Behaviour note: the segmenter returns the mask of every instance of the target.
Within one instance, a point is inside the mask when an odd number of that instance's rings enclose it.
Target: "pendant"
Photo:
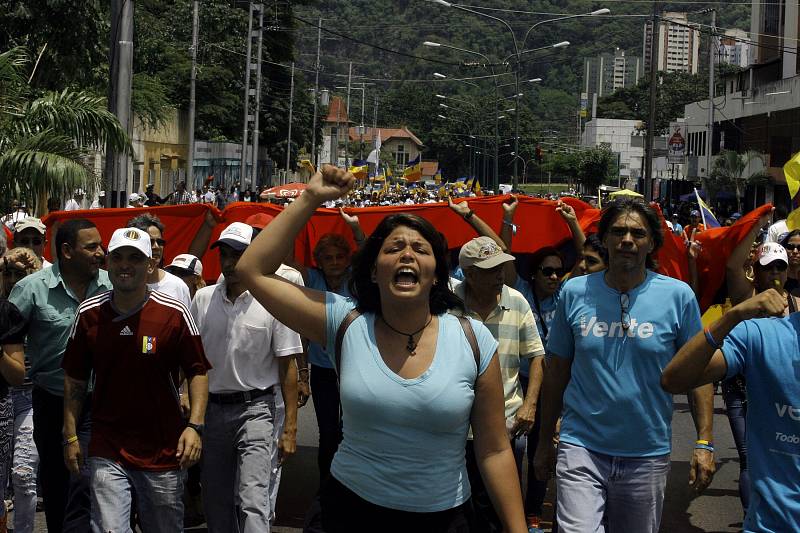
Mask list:
[[[416,343],[415,343],[412,335],[409,335],[409,336],[406,348],[410,355],[415,355],[415,353]]]

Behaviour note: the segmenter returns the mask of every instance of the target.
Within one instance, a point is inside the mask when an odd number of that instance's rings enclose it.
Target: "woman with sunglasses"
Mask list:
[[[20,280],[30,274],[41,269],[42,264],[32,249],[17,247],[5,253],[0,264],[2,271],[2,298],[0,302],[0,343],[2,347],[0,358],[0,497],[7,486],[7,474],[10,462],[15,505],[14,522],[14,532],[29,533],[33,531],[37,494],[37,474],[39,458],[33,438],[32,383],[26,376],[26,367],[24,354],[25,322],[16,307],[7,300],[13,286]],[[4,513],[0,518],[0,531],[6,531],[6,517]],[[5,505],[0,505],[0,512],[5,513]],[[12,442],[14,451],[11,458]]]
[[[787,292],[800,297],[800,230],[792,230],[781,239],[780,243],[786,251],[788,256],[789,265],[787,273],[787,280],[784,286]]]

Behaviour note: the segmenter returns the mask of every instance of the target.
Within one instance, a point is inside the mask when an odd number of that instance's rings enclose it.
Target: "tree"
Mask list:
[[[18,47],[0,53],[0,197],[7,198],[16,197],[43,203],[46,195],[66,197],[76,188],[83,188],[92,194],[99,179],[82,161],[92,150],[107,146],[116,150],[130,149],[129,138],[114,115],[107,110],[104,99],[79,90],[67,89],[36,94],[29,85],[31,59],[25,49]]]
[[[611,175],[616,163],[616,157],[608,148],[602,147],[596,147],[588,150],[584,150],[579,153],[578,179],[586,191],[596,191],[599,186],[605,184]]]
[[[705,179],[704,186],[712,202],[718,192],[731,189],[735,190],[737,205],[737,211],[741,212],[741,199],[748,184],[763,184],[769,180],[769,175],[765,169],[765,163],[763,155],[754,151],[747,151],[743,155],[731,150],[722,150],[713,163],[710,178]],[[751,170],[754,161],[761,161],[761,168],[755,171]]]

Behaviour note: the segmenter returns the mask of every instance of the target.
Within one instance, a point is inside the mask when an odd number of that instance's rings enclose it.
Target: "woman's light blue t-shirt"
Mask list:
[[[746,420],[747,459],[752,491],[744,527],[744,532],[800,532],[800,313],[793,313],[789,317],[748,320],[736,326],[725,339],[722,349],[727,365],[727,378],[740,373],[746,377],[748,406]]]
[[[560,285],[554,294],[538,302],[538,308],[534,291],[533,282],[518,276],[514,288],[523,294],[530,306],[533,314],[538,333],[544,345],[546,346],[550,325],[555,314],[556,309],[560,296],[562,284]],[[520,367],[519,374],[525,378],[529,376],[530,359],[522,359],[520,362]]]
[[[313,342],[309,342],[308,347],[308,359],[311,364],[319,367],[333,369],[333,365],[324,347],[317,343]],[[332,290],[328,286],[323,274],[321,270],[316,268],[309,268],[307,271],[307,287],[322,291],[328,291]],[[341,287],[336,293],[349,298],[351,295],[348,284],[347,277],[342,283]]]
[[[474,395],[476,371],[481,375],[490,363],[498,344],[484,325],[470,318],[481,354],[480,368],[476,369],[472,349],[457,318],[447,313],[438,316],[439,326],[436,351],[430,367],[416,379],[404,379],[392,371],[384,362],[377,348],[375,333],[375,315],[370,313],[361,316],[351,323],[343,339],[340,374],[340,393],[343,416],[343,439],[333,460],[331,473],[339,481],[362,498],[376,505],[411,512],[436,512],[453,508],[465,502],[471,495],[465,462],[465,447]],[[327,354],[334,360],[336,334],[340,324],[355,305],[353,301],[332,293],[326,293],[326,324]]]
[[[551,323],[547,347],[547,354],[572,359],[571,378],[564,395],[564,407],[560,437],[564,441],[605,455],[631,457],[651,457],[670,453],[671,443],[672,396],[660,387],[661,373],[683,344],[702,329],[698,304],[690,287],[681,281],[648,271],[644,282],[628,292],[628,314],[623,318],[622,294],[606,284],[603,272],[577,277],[564,283],[556,313]],[[629,326],[626,332],[622,326],[624,319]]]

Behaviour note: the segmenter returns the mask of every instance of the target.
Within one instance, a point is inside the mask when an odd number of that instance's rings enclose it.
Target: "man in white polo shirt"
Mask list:
[[[207,355],[215,369],[209,375],[209,399],[204,436],[205,456],[202,477],[205,515],[210,533],[245,532],[270,532],[270,491],[272,471],[269,459],[274,444],[275,418],[275,388],[279,386],[285,402],[285,422],[278,446],[284,458],[296,450],[297,374],[293,356],[303,351],[299,335],[276,320],[241,286],[234,269],[242,253],[251,242],[254,230],[247,224],[234,222],[221,233],[219,240],[211,246],[219,248],[221,268],[224,278],[220,283],[198,290],[192,304],[192,312],[198,325]]]

